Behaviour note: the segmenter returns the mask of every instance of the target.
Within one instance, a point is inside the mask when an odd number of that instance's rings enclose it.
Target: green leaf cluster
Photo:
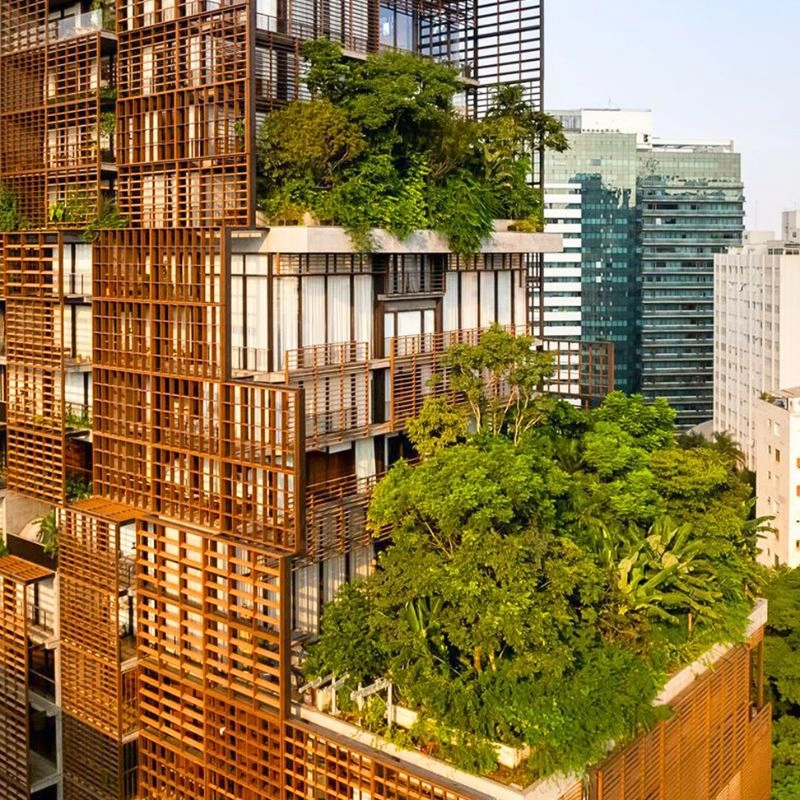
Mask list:
[[[298,101],[267,115],[258,132],[260,208],[278,223],[302,222],[308,216],[345,227],[359,246],[369,249],[369,230],[383,227],[402,239],[415,229],[432,228],[444,234],[455,252],[472,255],[491,232],[494,217],[520,219],[525,230],[542,230],[542,202],[539,192],[530,185],[532,157],[540,145],[562,150],[568,146],[558,121],[529,107],[519,86],[499,87],[490,113],[481,121],[465,118],[453,102],[462,89],[457,72],[449,66],[406,53],[386,52],[370,55],[364,62],[344,58],[340,45],[325,39],[306,43],[302,52],[308,64],[306,83],[312,96],[309,102]]]
[[[49,222],[63,226],[73,225],[77,228],[83,226],[83,237],[88,243],[96,239],[100,232],[105,229],[114,229],[127,227],[129,221],[119,214],[115,200],[103,194],[99,200],[91,193],[83,192],[75,192],[63,200],[56,201],[50,207],[48,211]]]
[[[27,228],[28,224],[24,217],[19,209],[18,200],[15,193],[8,187],[4,184],[0,182],[0,231],[5,232],[11,232]]]
[[[505,361],[509,344],[498,335],[479,352],[455,349],[450,366],[465,365],[463,392],[481,409],[482,427],[468,429],[462,412],[446,408],[441,399],[429,401],[412,432],[422,459],[416,466],[400,461],[376,488],[367,519],[375,536],[390,532],[374,575],[347,589],[324,612],[321,636],[306,665],[308,675],[349,673],[353,682],[390,677],[402,702],[420,712],[422,723],[408,734],[419,747],[478,771],[492,770],[490,741],[531,747],[530,777],[581,769],[605,756],[610,742],[621,743],[654,723],[662,712],[651,705],[669,673],[716,643],[742,640],[760,576],[753,560],[760,522],[752,519],[749,484],[723,452],[703,442],[679,446],[673,428],[674,413],[665,402],[647,405],[641,397],[614,392],[594,412],[585,412],[548,397],[532,396],[533,422],[517,432],[512,413],[487,425],[484,403],[503,400],[510,389],[494,392],[488,371],[505,362],[502,380],[519,388],[531,377],[515,360]],[[470,383],[480,373],[485,380],[481,391]]]
[[[765,678],[773,708],[773,799],[778,800],[793,800],[800,795],[800,569],[778,571],[764,592],[769,602],[769,617],[765,633]]]
[[[57,555],[59,544],[59,525],[55,509],[53,509],[37,520],[40,525],[38,536],[38,540],[43,546],[43,550],[46,555],[53,557]]]

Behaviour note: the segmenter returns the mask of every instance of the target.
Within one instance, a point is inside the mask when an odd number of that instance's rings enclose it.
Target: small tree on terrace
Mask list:
[[[542,420],[542,411],[535,402],[541,395],[544,381],[554,373],[553,355],[537,348],[534,339],[528,336],[514,336],[495,323],[490,329],[482,334],[477,345],[458,344],[449,349],[442,361],[448,371],[451,388],[465,396],[477,433],[496,435],[504,433],[515,443],[519,442],[522,435]]]

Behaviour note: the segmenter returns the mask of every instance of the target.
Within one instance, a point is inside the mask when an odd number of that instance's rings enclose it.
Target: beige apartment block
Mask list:
[[[756,408],[762,393],[776,393],[780,388],[800,385],[800,349],[796,346],[800,339],[800,246],[793,237],[791,211],[784,215],[784,228],[790,227],[787,240],[776,240],[771,232],[748,232],[742,247],[731,249],[728,253],[715,256],[714,303],[714,431],[729,433],[742,448],[748,468],[756,469]]]
[[[771,523],[773,530],[764,537],[761,544],[760,561],[769,566],[785,564],[792,568],[800,566],[800,386],[782,391],[756,403],[756,434],[757,516],[773,516]]]

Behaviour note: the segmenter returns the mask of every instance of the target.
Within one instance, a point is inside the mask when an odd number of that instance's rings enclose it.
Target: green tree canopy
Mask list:
[[[759,577],[752,557],[759,528],[752,519],[748,483],[720,450],[699,441],[689,449],[677,445],[669,406],[615,393],[590,414],[539,394],[543,363],[535,358],[529,371],[530,346],[511,348],[497,329],[477,346],[454,348],[449,357],[450,379],[466,401],[459,411],[439,399],[429,401],[409,429],[422,461],[413,466],[401,461],[375,489],[368,522],[376,536],[390,532],[375,574],[344,592],[324,614],[322,635],[307,664],[308,674],[350,673],[351,681],[390,677],[402,701],[420,711],[423,721],[410,735],[429,749],[477,771],[492,769],[491,740],[531,746],[530,776],[581,768],[603,756],[610,741],[620,742],[654,722],[653,700],[669,672],[715,642],[741,639]],[[530,405],[521,411],[508,397],[523,397],[530,390]],[[725,524],[719,529],[713,518],[726,508]],[[520,428],[513,422],[518,415],[530,423]]]
[[[457,253],[474,253],[491,231],[494,217],[522,220],[526,229],[540,229],[542,202],[538,191],[530,185],[532,157],[539,145],[562,150],[568,146],[558,121],[528,106],[519,87],[499,87],[491,111],[483,121],[467,119],[456,107],[455,100],[463,88],[456,70],[447,65],[406,53],[388,52],[370,55],[365,61],[344,58],[340,45],[325,39],[306,43],[302,53],[308,64],[306,83],[312,96],[310,102],[297,101],[268,115],[258,133],[261,209],[278,221],[301,221],[305,214],[346,227],[360,246],[369,247],[368,230],[382,226],[403,239],[414,229],[431,227],[443,233]]]
[[[773,800],[793,800],[800,795],[800,568],[789,571],[785,570],[778,573],[766,588],[765,593],[769,603],[769,617],[765,634],[766,661],[765,666],[766,681],[773,709]]]

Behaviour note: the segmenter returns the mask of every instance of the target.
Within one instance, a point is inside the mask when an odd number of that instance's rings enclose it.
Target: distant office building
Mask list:
[[[582,212],[581,184],[548,184],[545,188],[544,202],[545,232],[562,234],[563,252],[544,255],[544,336],[550,338],[574,338],[579,341],[581,334],[581,309],[582,289],[581,278],[582,256],[581,218]]]
[[[714,431],[729,432],[742,449],[748,468],[757,469],[756,450],[758,435],[756,429],[756,407],[762,393],[774,393],[783,388],[800,385],[800,354],[796,348],[800,337],[800,245],[797,241],[797,226],[792,223],[798,212],[788,212],[783,219],[784,240],[776,240],[772,232],[747,232],[743,246],[715,257],[714,299]]]
[[[783,390],[756,402],[756,470],[757,516],[773,516],[771,523],[773,530],[765,535],[761,541],[759,559],[768,566],[787,565],[791,568],[800,566],[800,386],[791,389]]]
[[[653,137],[650,111],[584,110],[552,112],[563,122],[571,145],[566,153],[548,153],[546,169],[550,182],[579,184],[581,188],[582,294],[581,337],[611,341],[615,344],[616,386],[627,391],[640,391],[649,399],[665,396],[677,411],[679,426],[690,427],[712,417],[713,255],[741,242],[743,226],[743,196],[739,158],[731,142],[666,142]]]
[[[581,186],[577,184],[549,184],[545,187],[544,198],[545,232],[561,234],[563,243],[563,252],[543,255],[542,292],[535,288],[530,294],[535,331],[555,350],[556,368],[554,379],[559,392],[580,404],[589,387],[581,386],[580,378],[586,371],[582,362],[588,351],[581,346],[581,317],[582,293]]]

